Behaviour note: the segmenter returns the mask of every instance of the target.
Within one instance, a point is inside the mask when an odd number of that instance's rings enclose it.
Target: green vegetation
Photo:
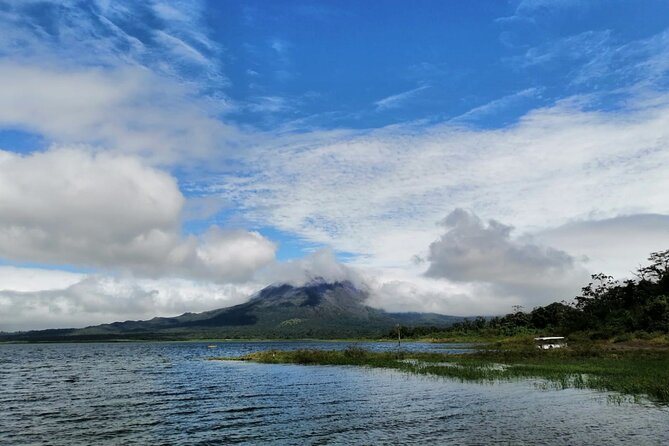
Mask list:
[[[669,403],[669,356],[666,349],[612,349],[603,344],[588,343],[564,349],[538,350],[526,338],[525,342],[509,342],[504,349],[497,350],[483,349],[474,353],[456,354],[400,352],[370,352],[357,347],[351,347],[342,351],[305,350],[289,351],[263,351],[236,358],[213,358],[224,360],[241,360],[275,364],[286,363],[309,365],[348,365],[389,368],[412,373],[440,376],[475,382],[491,382],[527,378],[537,378],[545,380],[545,385],[558,388],[574,387],[613,391],[636,398],[644,396],[661,403]]]
[[[592,275],[593,279],[571,303],[558,302],[523,313],[520,308],[502,317],[466,319],[447,327],[401,327],[403,337],[446,341],[487,342],[479,351],[471,354],[449,354],[394,352],[379,353],[366,351],[355,347],[340,351],[301,350],[288,352],[276,351],[257,352],[238,359],[269,363],[348,365],[389,368],[412,373],[435,375],[477,382],[532,378],[542,379],[548,385],[560,388],[573,387],[612,391],[635,398],[643,396],[664,404],[669,403],[669,250],[649,255],[650,265],[639,269],[636,278],[621,283],[604,274]],[[535,349],[532,337],[542,335],[566,335],[570,343],[567,348],[544,350]],[[394,328],[386,337],[394,340],[398,333]]]
[[[503,337],[546,334],[567,336],[571,339],[608,339],[620,342],[635,340],[646,341],[654,339],[659,342],[666,340],[669,333],[669,250],[653,253],[649,257],[650,265],[637,269],[636,278],[620,282],[604,274],[596,274],[592,276],[593,281],[583,288],[581,294],[570,303],[557,302],[525,312],[518,308],[513,312],[501,317],[466,319],[447,328],[429,327],[402,327],[404,337],[455,340],[487,340]],[[393,329],[386,337],[395,338],[398,334]]]

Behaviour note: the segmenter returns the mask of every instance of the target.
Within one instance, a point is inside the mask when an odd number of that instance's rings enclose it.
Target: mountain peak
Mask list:
[[[336,307],[340,311],[349,312],[355,309],[355,313],[359,313],[359,308],[354,308],[364,306],[364,302],[368,296],[366,292],[358,289],[349,281],[342,281],[328,282],[320,276],[299,287],[288,284],[273,284],[256,293],[248,303],[254,306],[261,306],[265,308],[276,307],[319,307],[322,312],[326,312],[325,307]]]
[[[366,293],[359,289],[351,281],[328,281],[319,276],[312,279],[301,286],[295,286],[288,283],[278,283],[272,284],[264,288],[252,296],[251,300],[260,300],[275,299],[286,295],[286,294],[303,292],[312,293],[322,293],[338,289],[344,289],[354,293]]]
[[[57,334],[35,332],[27,336],[31,339],[105,339],[137,337],[154,339],[190,337],[253,337],[284,338],[288,337],[311,338],[335,338],[378,335],[385,333],[398,323],[405,325],[446,325],[460,318],[439,315],[414,313],[390,313],[370,307],[365,304],[369,295],[367,291],[359,289],[351,281],[338,281],[330,282],[318,277],[301,286],[294,286],[286,283],[270,285],[256,293],[247,303],[197,314],[189,313],[170,318],[155,318],[149,321],[128,321],[78,329],[63,330]]]

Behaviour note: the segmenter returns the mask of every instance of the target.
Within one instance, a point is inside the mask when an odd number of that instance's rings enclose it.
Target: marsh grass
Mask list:
[[[530,347],[498,350],[494,349],[465,354],[454,354],[407,352],[372,352],[353,346],[341,351],[311,350],[281,351],[262,351],[236,358],[214,358],[219,359],[231,359],[275,364],[286,363],[308,365],[345,365],[389,368],[413,373],[447,377],[463,381],[488,382],[538,378],[545,380],[546,388],[586,388],[611,391],[636,399],[643,396],[653,401],[665,404],[669,403],[669,354],[665,351],[652,351],[636,350],[611,352],[593,345],[585,345],[574,348],[540,351]]]

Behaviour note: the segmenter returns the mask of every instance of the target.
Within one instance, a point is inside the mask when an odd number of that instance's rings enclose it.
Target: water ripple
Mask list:
[[[449,444],[659,444],[669,444],[669,409],[650,405],[610,404],[605,393],[583,390],[537,390],[532,381],[481,385],[369,368],[280,365],[206,361],[213,352],[201,343],[137,343],[129,344],[84,344],[0,345],[0,445],[105,445],[128,444],[185,445],[274,443],[279,444]],[[348,343],[282,342],[219,342],[215,355],[234,356],[265,349],[344,348]],[[429,344],[409,344],[405,348],[437,351],[448,346]],[[366,344],[367,349],[394,349],[392,344]]]

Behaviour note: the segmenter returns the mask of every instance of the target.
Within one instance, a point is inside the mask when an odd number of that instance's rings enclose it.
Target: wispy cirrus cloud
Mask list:
[[[613,42],[612,32],[608,30],[597,31],[589,30],[578,34],[572,35],[547,42],[539,46],[536,46],[528,49],[523,56],[511,59],[511,62],[517,64],[524,68],[546,65],[564,63],[568,61],[572,63],[577,62],[586,63],[599,55],[603,51],[608,51]]]
[[[277,37],[273,37],[268,40],[268,45],[271,50],[271,53],[273,61],[273,77],[279,81],[286,81],[294,78],[295,74],[292,69],[291,59],[290,56],[291,42],[285,39]]]
[[[231,108],[222,89],[229,84],[222,70],[222,46],[209,37],[209,28],[203,24],[205,17],[204,3],[199,1],[175,2],[152,1],[147,3],[124,1],[30,1],[23,2],[0,2],[0,94],[0,127],[38,134],[47,142],[94,145],[102,149],[135,154],[159,164],[176,164],[215,156],[224,158],[231,153],[228,149],[239,142],[240,132],[232,125],[225,124],[218,119],[220,113]]]
[[[205,94],[212,94],[228,83],[221,61],[222,47],[208,36],[208,27],[202,25],[205,16],[204,3],[199,1],[179,1],[175,2],[153,1],[148,3],[127,1],[30,1],[23,2],[2,2],[4,7],[0,9],[0,24],[4,30],[0,38],[0,54],[32,60],[57,59],[67,64],[104,65],[108,66],[129,65],[141,66],[184,83],[194,85]]]
[[[443,125],[417,129],[409,126],[357,133],[324,134],[320,140],[280,138],[248,159],[255,168],[246,175],[210,188],[224,193],[237,203],[238,209],[253,220],[267,222],[316,243],[329,244],[339,251],[359,254],[358,262],[377,265],[406,264],[413,255],[426,248],[439,232],[433,224],[456,207],[470,208],[484,217],[513,222],[522,231],[558,226],[573,218],[605,217],[651,210],[669,212],[669,202],[661,195],[647,191],[669,186],[664,166],[669,165],[668,132],[663,124],[669,115],[669,101],[646,103],[640,101],[628,112],[593,112],[580,101],[569,101],[527,113],[516,125],[500,130],[475,130]]]
[[[665,30],[650,37],[624,43],[612,44],[607,47],[601,46],[587,62],[577,72],[572,82],[577,85],[612,80],[621,86],[629,86],[651,88],[662,87],[669,70],[669,31]]]
[[[400,93],[388,96],[375,102],[376,110],[381,111],[396,108],[402,106],[403,104],[417,96],[421,92],[431,87],[428,85],[423,85],[413,89]]]
[[[476,107],[448,121],[454,124],[463,123],[474,121],[492,115],[506,111],[509,108],[526,102],[533,99],[540,98],[544,89],[537,87],[531,87],[497,99]]]
[[[600,0],[519,0],[516,5],[512,15],[498,18],[497,21],[506,23],[520,21],[535,22],[537,17],[545,18],[555,14],[564,13],[576,13],[586,11],[595,5],[605,3]]]
[[[604,30],[589,30],[548,41],[529,48],[522,55],[507,58],[506,62],[518,69],[540,70],[544,72],[551,70],[560,72],[565,67],[570,67],[561,75],[571,89],[581,89],[595,85],[600,93],[620,89],[638,89],[641,85],[647,88],[661,86],[669,70],[669,44],[669,31],[664,30],[651,36],[634,40],[622,40],[612,29]]]
[[[289,100],[285,97],[273,96],[261,96],[252,98],[248,103],[245,108],[255,113],[274,113],[286,111],[292,109],[293,107]]]

